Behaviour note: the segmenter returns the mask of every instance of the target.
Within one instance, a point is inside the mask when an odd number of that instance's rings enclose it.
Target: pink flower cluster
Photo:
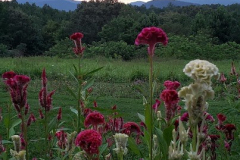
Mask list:
[[[98,154],[99,152],[99,147],[102,143],[102,138],[101,134],[94,130],[88,129],[83,131],[78,134],[75,140],[75,144],[76,146],[80,146],[81,150],[82,148],[86,153],[91,155],[94,154]]]
[[[97,130],[97,126],[105,123],[104,117],[101,113],[97,112],[91,112],[93,113],[89,113],[85,119],[84,124],[84,125],[87,129],[91,124],[95,130]]]
[[[55,136],[56,136],[58,140],[57,145],[60,147],[58,148],[65,149],[66,148],[67,138],[67,134],[62,130],[57,132],[56,132]]]

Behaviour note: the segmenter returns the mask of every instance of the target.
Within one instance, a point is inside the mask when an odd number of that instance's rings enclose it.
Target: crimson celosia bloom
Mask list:
[[[224,132],[226,136],[227,140],[233,140],[234,138],[234,136],[233,131],[237,129],[236,128],[234,124],[228,124],[224,125]]]
[[[57,120],[61,120],[62,118],[62,108],[59,108],[59,110],[57,116]]]
[[[160,107],[161,102],[161,100],[160,102],[157,98],[155,104],[153,104],[152,108],[153,108],[155,112],[157,112],[159,105]]]
[[[95,127],[98,125],[103,124],[105,122],[104,117],[101,113],[97,112],[91,112],[93,113],[89,113],[86,118],[84,122],[84,126],[87,128],[91,125],[95,128],[93,129],[97,129]]]
[[[132,133],[137,133],[138,135],[142,133],[141,132],[140,128],[138,124],[134,122],[128,122],[124,124],[123,127],[123,133],[130,135]]]
[[[58,140],[57,145],[62,149],[64,149],[66,147],[67,139],[67,134],[62,130],[57,132],[56,132],[55,136],[56,136]]]
[[[2,76],[3,80],[4,78],[4,82],[9,88],[9,89],[13,104],[18,113],[20,113],[21,108],[22,108],[26,105],[27,99],[27,87],[30,80],[30,78],[24,75],[17,75],[13,72],[11,71],[9,72],[5,72]]]
[[[186,113],[183,113],[181,117],[181,121],[183,121],[187,122],[189,120],[189,116],[188,112],[184,112]]]
[[[88,129],[83,131],[78,134],[75,140],[75,144],[76,146],[80,146],[80,148],[84,150],[86,153],[91,154],[98,154],[99,152],[99,147],[102,143],[102,139],[101,134],[94,130]]]
[[[180,86],[180,83],[177,81],[168,81],[170,80],[164,82],[164,87],[165,85],[166,89],[175,90]]]
[[[84,35],[82,33],[78,32],[73,34],[70,36],[70,40],[71,38],[74,42],[75,46],[75,48],[73,48],[74,53],[77,55],[82,55],[85,48],[82,47],[81,40],[82,39]]]
[[[42,81],[42,88],[39,93],[39,100],[40,104],[45,110],[46,111],[50,111],[50,110],[52,107],[52,96],[55,92],[55,90],[49,93],[47,93],[47,81],[45,67],[42,72],[42,77],[41,75]]]
[[[163,45],[167,45],[168,41],[168,38],[166,34],[161,28],[153,27],[145,27],[147,28],[143,28],[141,32],[138,35],[135,41],[135,43],[136,45],[145,44],[149,45],[148,50],[149,55],[152,56],[154,55],[154,49],[156,44],[158,43],[162,43]]]
[[[220,82],[224,83],[227,79],[224,75],[224,73],[221,73],[220,77],[219,81],[220,79]]]
[[[160,97],[165,103],[167,105],[171,105],[176,104],[180,101],[179,100],[178,94],[176,90],[165,89],[161,94]]]

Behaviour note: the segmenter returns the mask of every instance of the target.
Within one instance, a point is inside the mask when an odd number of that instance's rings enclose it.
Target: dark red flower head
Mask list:
[[[153,56],[154,54],[154,49],[156,44],[158,43],[162,43],[163,45],[167,45],[168,41],[168,38],[166,34],[161,28],[153,27],[145,27],[147,28],[143,28],[141,32],[138,35],[135,41],[135,43],[136,45],[145,44],[149,45],[148,49],[149,55]]]
[[[183,121],[187,122],[189,120],[189,116],[188,112],[184,112],[186,113],[183,113],[181,117],[181,121]]]
[[[170,80],[164,82],[164,87],[165,85],[166,89],[175,90],[180,86],[180,83],[177,81],[172,82],[174,81],[168,81]]]
[[[75,40],[76,40],[76,41],[81,39],[85,36],[80,32],[77,32],[75,33],[70,36],[70,39]]]
[[[101,113],[97,112],[91,112],[93,113],[89,113],[86,118],[84,122],[84,125],[87,129],[90,125],[95,126],[105,123],[103,122],[105,122],[104,117]]]
[[[218,135],[208,135],[211,139],[212,142],[214,142],[221,137]]]
[[[160,97],[165,103],[167,105],[177,104],[179,101],[179,99],[178,94],[176,90],[172,90],[166,89],[161,93]]]
[[[2,78],[4,79],[8,79],[12,78],[17,74],[15,72],[11,71],[3,73]]]
[[[86,153],[91,154],[98,154],[99,152],[99,147],[102,143],[102,139],[101,134],[94,130],[92,130],[88,129],[90,130],[85,130],[79,133],[76,138],[75,140],[75,144],[76,146],[80,146],[80,148],[84,150]]]
[[[138,136],[139,134],[140,136],[141,132],[140,128],[138,124],[134,122],[128,122],[124,124],[123,127],[123,133],[130,135],[132,133],[136,133]]]
[[[220,113],[218,115],[217,113],[218,122],[221,124],[226,120],[226,116]]]

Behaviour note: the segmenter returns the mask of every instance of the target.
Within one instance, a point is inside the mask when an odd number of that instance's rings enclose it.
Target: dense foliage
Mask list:
[[[102,1],[98,1],[82,2],[75,11],[66,12],[53,9],[46,5],[41,8],[33,4],[19,4],[15,1],[9,2],[0,2],[0,56],[5,57],[42,55],[46,55],[64,57],[68,57],[72,50],[69,35],[79,30],[84,33],[83,43],[85,43],[86,49],[85,55],[89,57],[102,55],[111,58],[121,58],[125,60],[130,60],[134,58],[141,57],[141,53],[145,52],[144,48],[134,46],[135,35],[140,32],[143,27],[152,26],[157,26],[163,28],[170,38],[168,47],[162,47],[161,56],[168,57],[173,57],[181,59],[203,58],[212,59],[240,58],[238,54],[240,51],[240,38],[238,34],[240,30],[240,5],[236,4],[228,6],[214,5],[209,5],[180,7],[170,6],[162,9],[151,7],[148,9],[143,6],[139,7],[123,4],[113,0],[106,0]]]

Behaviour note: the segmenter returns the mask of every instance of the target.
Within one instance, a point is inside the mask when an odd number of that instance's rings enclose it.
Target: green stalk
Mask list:
[[[196,147],[197,142],[197,127],[196,126],[192,126],[192,128],[191,128],[193,132],[192,143],[192,147],[194,152],[198,149],[196,148],[197,146]]]
[[[78,68],[79,66],[77,75],[78,77],[77,76],[78,82],[78,98],[77,109],[78,113],[77,122],[77,132],[79,133],[81,130],[81,126],[80,122],[81,123],[80,119],[81,115],[80,103],[81,99],[81,78],[82,80],[81,73],[81,57],[79,54]]]
[[[20,111],[22,124],[23,136],[26,144],[25,148],[26,152],[26,160],[30,159],[28,157],[28,147],[27,132],[27,127],[25,121],[25,114],[22,113],[22,108],[23,108],[22,106]]]
[[[45,159],[47,159],[48,152],[49,148],[48,143],[48,139],[47,126],[47,120],[48,116],[47,118],[47,112],[45,107],[45,119],[44,123],[45,135],[45,144],[46,148],[45,153]]]
[[[153,79],[153,58],[150,54],[149,57],[150,68],[149,77],[149,84],[150,100],[150,124],[153,124],[153,113],[152,109],[153,101],[152,102],[153,96],[153,81],[152,83]],[[153,138],[153,127],[150,127],[149,131],[150,137],[150,142],[149,140],[150,147],[149,145],[150,152],[149,150],[150,154],[150,160],[152,160],[152,156],[153,156],[152,152],[153,144],[152,140]]]
[[[121,152],[117,154],[118,158],[118,160],[123,160],[123,152]]]

